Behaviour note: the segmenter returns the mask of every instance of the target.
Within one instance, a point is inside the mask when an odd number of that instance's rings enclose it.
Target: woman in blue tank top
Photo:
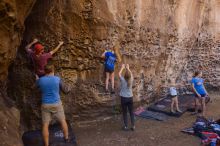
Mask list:
[[[195,114],[198,113],[198,104],[201,103],[202,109],[202,116],[205,116],[206,106],[206,98],[208,98],[208,94],[204,86],[204,79],[200,78],[202,77],[202,72],[198,71],[197,70],[194,74],[194,76],[191,81],[192,87],[195,94]]]
[[[115,93],[114,88],[114,81],[115,77],[114,73],[115,69],[115,64],[117,60],[120,62],[120,56],[118,52],[119,52],[118,50],[119,48],[115,46],[112,49],[108,46],[105,51],[102,55],[101,57],[105,59],[104,68],[106,69],[104,69],[106,77],[105,82],[105,90],[108,94],[109,90],[109,78],[111,81],[111,93],[113,94]]]

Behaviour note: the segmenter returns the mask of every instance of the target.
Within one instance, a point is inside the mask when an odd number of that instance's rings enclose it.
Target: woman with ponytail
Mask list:
[[[115,65],[116,61],[119,62],[121,62],[121,57],[119,51],[119,45],[114,45],[114,47],[112,49],[108,46],[106,49],[106,50],[102,55],[101,57],[105,59],[104,68],[106,69],[104,69],[106,76],[105,84],[105,88],[106,92],[109,92],[109,79],[111,79],[111,84],[112,88],[111,89],[111,93],[113,94],[115,93],[114,88],[114,82],[115,76],[114,78]]]
[[[133,75],[130,69],[128,63],[125,67],[125,64],[122,64],[122,66],[119,72],[120,82],[121,83],[120,87],[121,104],[123,116],[124,125],[123,128],[124,130],[128,130],[128,125],[127,110],[129,111],[131,122],[131,130],[134,130],[135,128],[134,122],[133,105],[133,94],[132,89],[133,79]],[[125,73],[123,77],[122,73],[125,68]]]
[[[203,84],[204,84],[204,79],[200,78],[202,77],[202,73],[203,72],[197,71],[194,73],[194,77],[192,79],[191,84],[192,82],[192,87],[196,98],[195,99],[195,113],[198,113],[198,104],[201,103],[202,109],[202,116],[205,116],[206,106],[206,98],[208,98],[208,94]]]

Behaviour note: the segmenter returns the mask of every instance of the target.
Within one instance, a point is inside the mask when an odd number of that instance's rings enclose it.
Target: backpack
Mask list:
[[[106,52],[105,57],[106,55],[105,64],[105,68],[111,71],[115,70],[114,69],[114,65],[116,61],[116,55],[114,53],[110,52]]]
[[[64,139],[64,135],[60,124],[58,124],[50,125],[49,130],[49,139],[52,146],[77,146],[76,138],[73,130],[70,124],[68,123],[67,122],[68,126],[69,136],[70,142],[66,143],[65,143]],[[41,130],[31,130],[33,131],[28,131],[23,134],[22,139],[24,146],[43,146],[44,144],[43,138]]]

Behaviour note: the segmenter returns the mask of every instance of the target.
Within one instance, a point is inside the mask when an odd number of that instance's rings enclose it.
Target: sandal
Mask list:
[[[179,113],[183,113],[183,111],[179,110],[176,111]]]

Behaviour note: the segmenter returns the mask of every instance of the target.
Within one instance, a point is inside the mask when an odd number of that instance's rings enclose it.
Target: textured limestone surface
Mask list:
[[[58,43],[58,41],[63,40],[64,44],[60,50],[54,55],[53,60],[56,67],[56,73],[63,78],[64,81],[71,86],[71,93],[67,95],[62,95],[62,99],[68,120],[73,121],[77,119],[81,120],[100,117],[111,114],[111,105],[119,103],[117,93],[115,97],[103,94],[104,90],[104,84],[103,61],[100,56],[105,49],[107,42],[111,46],[118,44],[123,63],[129,63],[136,79],[133,87],[134,93],[134,100],[146,103],[152,102],[167,94],[167,89],[170,79],[175,79],[181,86],[179,90],[182,93],[189,93],[189,82],[194,71],[198,69],[203,71],[204,76],[207,87],[218,89],[220,85],[219,63],[220,43],[220,0],[111,0],[46,0],[37,0],[34,4],[32,0],[7,2],[6,1],[0,2],[0,13],[1,17],[0,44],[0,79],[4,82],[8,81],[7,87],[8,95],[16,104],[21,112],[21,119],[27,127],[33,128],[40,124],[40,95],[36,88],[33,87],[34,82],[34,78],[32,62],[25,52],[24,47],[34,38],[38,38],[43,45],[45,45],[46,51],[52,50]],[[117,74],[121,63],[117,62],[115,76],[117,91],[119,86],[119,80]]]
[[[112,46],[119,43],[119,49],[122,56],[122,62],[129,63],[135,75],[135,83],[133,87],[135,101],[143,101],[147,103],[154,101],[166,94],[170,79],[175,79],[177,83],[181,84],[179,91],[184,94],[189,92],[189,82],[194,71],[198,69],[203,71],[206,82],[209,87],[219,87],[219,65],[218,61],[219,39],[219,27],[220,20],[218,14],[220,0],[202,0],[198,1],[184,0],[156,0],[152,1],[136,0],[94,0],[72,1],[50,1],[38,0],[33,7],[30,14],[25,22],[25,30],[21,44],[18,50],[17,56],[10,70],[9,79],[9,83],[10,97],[16,101],[29,125],[37,125],[32,123],[40,120],[39,108],[40,104],[40,96],[39,92],[31,88],[34,82],[33,68],[29,59],[24,50],[25,45],[34,38],[38,38],[48,51],[52,49],[57,45],[59,40],[64,40],[64,46],[57,52],[53,58],[56,68],[56,73],[64,79],[64,81],[72,87],[71,93],[62,97],[67,115],[70,120],[97,117],[108,114],[112,104],[118,103],[115,98],[108,95],[103,94],[104,90],[103,60],[99,58],[108,42]],[[118,91],[119,81],[117,75],[121,62],[116,64],[116,86]]]
[[[0,72],[0,80],[2,81],[7,79],[8,72],[8,68],[9,66],[16,56],[17,50],[23,37],[22,33],[23,33],[25,27],[24,25],[24,21],[29,13],[34,3],[34,0],[23,0],[25,1],[19,0],[12,0],[14,1],[8,0],[1,0],[0,3],[0,39],[0,67],[1,65]]]
[[[0,3],[0,146],[21,146],[20,129],[20,111],[15,107],[16,103],[11,100],[7,94],[7,86],[8,70],[10,65],[14,60],[21,41],[23,37],[23,32],[25,28],[24,21],[29,13],[33,5],[35,0],[1,0]]]

